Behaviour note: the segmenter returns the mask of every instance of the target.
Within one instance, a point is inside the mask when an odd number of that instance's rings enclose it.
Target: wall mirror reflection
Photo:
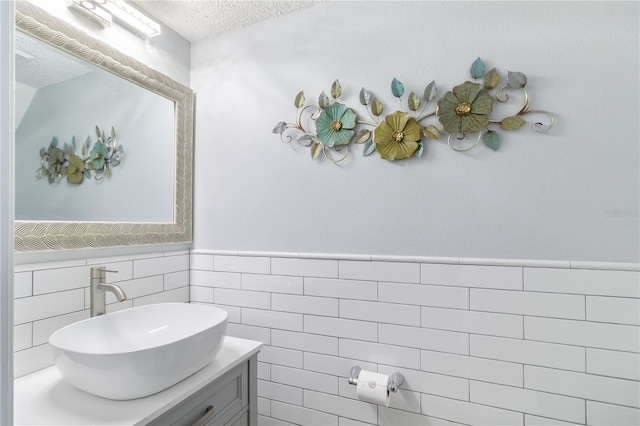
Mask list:
[[[51,250],[187,242],[191,241],[191,183],[193,94],[190,89],[93,38],[27,2],[18,1],[16,5],[16,141],[15,180],[16,230],[15,247],[17,251]]]
[[[16,145],[15,214],[17,220],[61,221],[172,222],[174,199],[174,102],[23,33],[18,32],[15,39],[16,57]],[[59,173],[63,166],[55,156],[49,154],[50,148],[58,153],[63,152],[68,163],[69,152],[83,160],[84,174]],[[116,150],[119,145],[125,150],[116,166],[108,165],[93,169],[93,164],[106,156],[101,155],[109,149]],[[117,137],[117,147],[107,147],[112,127]],[[100,139],[96,134],[96,126],[106,137]],[[57,141],[57,146],[51,147],[51,140]],[[152,203],[148,198],[148,194],[154,194]],[[44,169],[39,178],[36,170]]]

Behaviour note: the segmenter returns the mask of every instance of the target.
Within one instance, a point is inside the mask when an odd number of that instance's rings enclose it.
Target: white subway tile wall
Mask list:
[[[53,365],[53,360],[48,343],[49,336],[58,329],[77,321],[89,318],[90,298],[90,267],[99,265],[119,272],[107,275],[108,281],[121,285],[129,299],[118,304],[112,294],[107,294],[107,312],[153,303],[176,302],[190,302],[190,257],[188,251],[178,251],[132,256],[128,259],[122,256],[96,259],[90,258],[69,262],[53,262],[15,265],[14,338],[14,376],[19,377]],[[205,297],[203,290],[211,291],[210,301],[213,301],[213,288],[194,287],[198,297]],[[199,266],[206,266],[206,261],[212,261],[211,256],[205,256]]]
[[[553,262],[469,260],[419,258],[293,254],[208,252],[198,250],[192,254],[190,302],[212,304],[230,311],[228,334],[266,342],[259,356],[259,425],[334,425],[338,426],[399,425],[639,425],[640,421],[640,275],[637,267],[606,265],[566,262],[555,266]],[[389,408],[356,400],[356,388],[346,383],[352,365],[387,374],[397,371],[405,375],[405,382]],[[33,321],[16,328],[16,342],[22,346],[53,326],[38,323],[43,316],[23,313]],[[25,273],[20,279],[20,296],[41,297]]]
[[[228,334],[266,343],[258,358],[258,412],[260,425],[325,425],[348,426],[383,425],[640,425],[640,273],[627,265],[603,265],[575,263],[555,267],[549,262],[509,261],[459,264],[454,259],[388,258],[377,256],[304,255],[268,253],[180,252],[16,265],[15,280],[14,366],[16,378],[53,365],[47,340],[56,329],[89,316],[89,267],[100,264],[119,271],[108,279],[122,285],[130,299],[119,304],[108,294],[108,312],[150,303],[187,302],[216,305],[229,312]],[[387,374],[401,372],[406,380],[388,408],[356,400],[356,388],[346,383],[352,365]]]

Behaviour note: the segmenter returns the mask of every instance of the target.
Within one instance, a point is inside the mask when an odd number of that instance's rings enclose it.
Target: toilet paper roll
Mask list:
[[[389,407],[390,402],[390,396],[387,386],[389,379],[388,375],[362,370],[358,376],[357,389],[357,398],[360,400]]]

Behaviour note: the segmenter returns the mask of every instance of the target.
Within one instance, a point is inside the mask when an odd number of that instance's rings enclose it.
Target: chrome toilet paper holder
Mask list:
[[[396,393],[398,389],[404,382],[404,377],[401,373],[395,372],[389,376],[389,380],[387,386],[388,391]],[[348,383],[352,385],[358,385],[358,377],[361,371],[362,370],[360,366],[354,365],[351,369],[349,378]]]

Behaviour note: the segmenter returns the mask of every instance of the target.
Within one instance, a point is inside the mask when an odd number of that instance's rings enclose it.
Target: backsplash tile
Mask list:
[[[546,417],[578,423],[585,423],[585,400],[549,393],[482,382],[470,381],[470,401],[486,405]]]
[[[337,317],[338,315],[338,299],[309,296],[304,296],[281,294],[272,294],[271,307],[273,310],[299,313]]]
[[[462,265],[436,264],[421,264],[421,283],[426,284],[430,284],[476,288],[478,287],[483,288],[506,289],[517,290],[522,290],[522,268],[516,267],[488,266]]]
[[[241,288],[245,290],[262,291],[276,293],[296,294],[303,295],[303,278],[301,277],[270,275],[242,274],[241,279]]]
[[[86,266],[78,267],[54,269],[33,271],[33,294],[37,295],[62,291],[85,287],[90,275],[90,267]]]
[[[378,300],[378,287],[376,282],[353,280],[327,279],[322,278],[304,277],[304,295],[310,295],[339,298],[342,299],[350,299],[372,301]]]
[[[360,359],[374,363],[395,365],[396,366],[416,369],[420,369],[420,351],[417,349],[377,343],[359,341],[347,339],[340,339],[339,348],[339,356],[354,359]]]
[[[535,425],[604,424],[631,425],[640,423],[640,412],[634,399],[640,386],[640,328],[637,319],[640,295],[639,271],[624,265],[619,271],[610,263],[606,269],[570,269],[571,262],[546,262],[491,259],[444,259],[352,255],[325,254],[231,253],[198,251],[197,268],[191,270],[192,302],[212,303],[208,290],[213,290],[215,304],[231,312],[228,334],[266,342],[260,354],[260,425],[303,425],[314,424],[352,426],[373,425]],[[356,388],[346,382],[353,365],[387,374],[397,371],[404,375],[406,380],[388,408],[356,400]],[[218,270],[213,259],[221,256],[234,257],[232,272]]]
[[[524,424],[523,415],[520,413],[473,403],[444,398],[432,395],[423,394],[421,399],[422,411],[437,417],[458,422],[462,424],[497,425],[511,426]]]
[[[287,384],[300,387],[304,389],[314,389],[324,393],[339,394],[339,381],[338,377],[330,375],[303,370],[295,368],[273,365],[270,373],[271,375],[270,380],[278,383]]]
[[[84,293],[83,289],[70,290],[54,293],[49,293],[41,295],[18,299],[14,300],[14,324],[20,324],[57,316],[85,309]]]
[[[470,354],[477,357],[508,361],[537,366],[543,366],[574,371],[585,371],[585,347],[539,342],[526,340],[477,335],[470,335]]]
[[[594,401],[587,401],[587,424],[594,426],[609,426],[613,425],[620,426],[634,426],[640,424],[640,410],[632,408],[602,403]]]
[[[545,293],[540,293],[516,291],[509,291],[478,289],[470,289],[470,309],[477,311],[518,314],[547,317],[585,320],[585,296]]]
[[[283,312],[246,308],[242,308],[242,322],[243,324],[294,331],[303,331],[303,315],[297,313]]]
[[[33,272],[29,271],[24,272],[16,272],[14,275],[14,298],[18,299],[19,298],[31,296],[33,295]]]
[[[350,300],[341,299],[339,303],[340,312],[340,316],[346,318],[370,321],[394,324],[420,326],[420,308],[417,306],[410,306],[399,304]]]
[[[422,370],[432,372],[444,374],[452,376],[472,379],[513,386],[523,387],[522,364],[513,363],[453,354],[423,350],[421,353],[421,360]]]
[[[612,377],[617,377],[631,380],[640,381],[640,354],[635,353],[586,348],[586,373]]]
[[[428,328],[465,332],[498,336],[521,338],[523,337],[523,327],[522,325],[523,317],[519,315],[487,313],[483,312],[423,307],[422,310],[422,326]]]
[[[379,342],[402,346],[419,348],[452,353],[469,355],[469,334],[456,332],[415,327],[410,327],[387,324],[378,324]]]
[[[242,277],[240,273],[216,272],[212,271],[192,270],[190,272],[190,285],[193,286],[208,287],[225,288],[240,289],[241,285]]]
[[[166,253],[165,256],[141,259],[133,260],[133,277],[136,278],[158,275],[163,275],[169,273],[187,270],[189,269],[189,260],[190,256],[187,254],[173,255],[170,253]]]
[[[406,263],[371,261],[355,261],[339,260],[339,267],[340,269],[339,274],[341,279],[349,279],[379,281],[386,281],[406,283],[420,283],[420,268],[419,264],[413,263]]]
[[[469,309],[469,290],[465,288],[460,288],[419,284],[405,284],[381,282],[378,284],[379,294],[378,296],[380,301],[414,305],[418,304],[423,306],[453,308],[458,309]]]
[[[640,334],[637,326],[633,326],[571,320],[531,317],[525,317],[525,339],[550,342],[597,348],[618,350],[632,352],[640,352]]]
[[[289,275],[307,277],[330,278],[338,278],[338,260],[313,259],[279,258],[272,258],[271,261],[272,274],[277,275]]]
[[[247,273],[270,274],[270,259],[266,257],[249,257],[231,256],[215,255],[213,261],[213,267],[214,271],[227,272],[243,272]]]
[[[311,315],[304,315],[304,331],[307,333],[338,337],[349,338],[374,342],[378,341],[378,329],[376,324],[372,322],[327,317]]]
[[[640,272],[636,271],[585,270],[577,269],[524,268],[525,290],[562,293],[640,298]]]
[[[634,381],[575,372],[564,371],[540,367],[525,366],[524,374],[527,388],[565,395],[577,397],[633,407],[640,408],[640,385]]]
[[[612,297],[586,296],[586,302],[587,320],[591,321],[635,325],[640,325],[640,299]]]

